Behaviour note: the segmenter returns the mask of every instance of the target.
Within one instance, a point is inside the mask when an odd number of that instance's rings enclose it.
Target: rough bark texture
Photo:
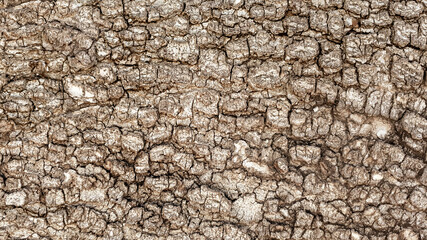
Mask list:
[[[427,1],[351,0],[73,0],[44,1],[0,0],[0,239],[291,239],[418,240],[427,239],[427,87],[425,69],[427,62]]]

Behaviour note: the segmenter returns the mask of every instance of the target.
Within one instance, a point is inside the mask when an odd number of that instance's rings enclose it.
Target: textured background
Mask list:
[[[425,72],[427,61],[427,1],[351,0],[219,0],[212,1],[182,0],[72,0],[46,1],[0,0],[0,239],[291,239],[418,240],[427,239],[427,109],[427,87]]]

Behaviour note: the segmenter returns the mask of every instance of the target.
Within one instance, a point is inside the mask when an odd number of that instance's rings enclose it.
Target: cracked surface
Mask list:
[[[427,63],[427,1],[351,0],[101,0],[64,0],[52,1],[0,0],[0,239],[286,239],[427,240],[427,84],[425,70]]]

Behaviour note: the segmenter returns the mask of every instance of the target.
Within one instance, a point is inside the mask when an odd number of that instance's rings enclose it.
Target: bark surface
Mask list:
[[[0,239],[166,239],[290,239],[427,240],[427,85],[425,70],[427,63],[427,1],[347,0],[62,0],[54,1],[0,0]]]

